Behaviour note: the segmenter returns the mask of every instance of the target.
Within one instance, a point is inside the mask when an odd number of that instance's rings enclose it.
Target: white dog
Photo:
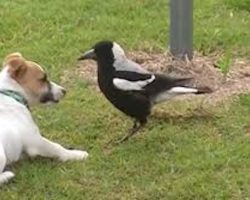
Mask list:
[[[42,137],[37,126],[33,120],[30,112],[29,107],[40,103],[58,102],[65,94],[65,89],[62,87],[52,82],[48,81],[45,71],[36,63],[27,60],[19,53],[14,53],[7,56],[4,61],[2,70],[0,73],[0,185],[7,182],[14,177],[14,173],[10,171],[4,171],[6,165],[12,162],[18,161],[23,153],[24,153],[31,157],[40,156],[59,159],[60,161],[77,160],[81,160],[87,158],[88,154],[87,152],[78,150],[69,150],[64,148],[60,145]]]

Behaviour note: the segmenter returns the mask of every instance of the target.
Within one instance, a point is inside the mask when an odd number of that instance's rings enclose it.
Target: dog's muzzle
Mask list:
[[[48,91],[46,92],[41,96],[40,101],[42,103],[58,103],[60,100],[61,99],[66,95],[66,90],[62,87],[52,82],[50,82],[48,86]]]

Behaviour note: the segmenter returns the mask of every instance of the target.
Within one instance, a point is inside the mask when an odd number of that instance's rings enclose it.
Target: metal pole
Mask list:
[[[186,56],[191,60],[193,56],[193,4],[193,0],[170,0],[170,50],[173,55],[178,58],[185,59]]]

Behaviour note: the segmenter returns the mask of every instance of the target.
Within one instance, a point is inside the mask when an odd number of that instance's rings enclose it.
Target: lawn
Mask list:
[[[89,87],[85,80],[76,75],[67,76],[68,72],[76,71],[76,60],[82,50],[86,50],[96,42],[102,39],[110,39],[118,41],[128,50],[138,50],[164,52],[168,45],[168,0],[105,0],[31,0],[0,0],[0,55],[1,61],[6,54],[15,51],[20,51],[25,56],[45,66],[51,78],[64,85],[68,91],[66,98],[59,104],[53,107],[41,107],[33,110],[33,114],[42,131],[43,135],[66,146],[88,150],[90,158],[84,162],[76,162],[62,163],[42,158],[21,161],[9,167],[16,173],[16,179],[0,189],[0,200],[7,200],[41,200],[70,199],[74,200],[89,199],[103,200],[124,199],[146,199],[150,200],[157,199],[191,199],[250,199],[250,97],[246,95],[241,97],[228,107],[218,108],[219,114],[203,118],[195,116],[185,119],[176,118],[165,120],[152,117],[147,127],[136,136],[124,144],[107,148],[105,144],[111,139],[122,135],[133,122],[111,106],[100,93]],[[250,38],[249,29],[250,25],[249,0],[240,1],[226,0],[195,0],[194,11],[195,22],[194,39],[195,49],[206,55],[215,52],[224,52],[233,57],[242,57],[249,58],[250,46]]]

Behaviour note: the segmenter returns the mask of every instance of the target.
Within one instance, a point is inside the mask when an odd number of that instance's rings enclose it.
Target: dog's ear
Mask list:
[[[24,74],[27,68],[27,66],[25,62],[25,60],[20,53],[12,53],[5,57],[3,64],[4,67],[8,67],[8,71],[10,75],[13,79],[17,79],[18,78]]]
[[[5,67],[11,59],[18,58],[23,58],[22,54],[18,52],[13,52],[15,53],[8,54],[5,58],[3,62],[3,67]]]

